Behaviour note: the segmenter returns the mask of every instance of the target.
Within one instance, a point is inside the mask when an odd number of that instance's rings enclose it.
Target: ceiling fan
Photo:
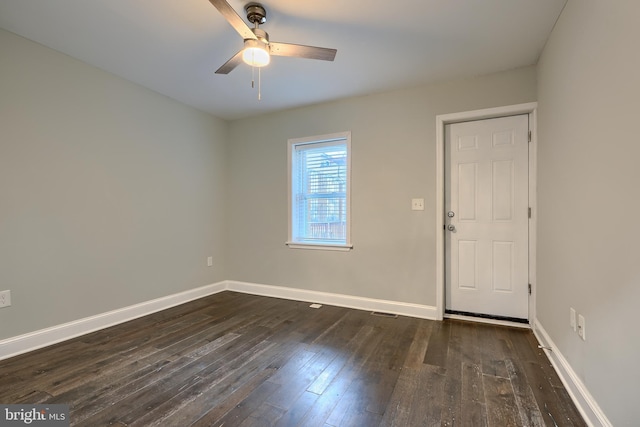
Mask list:
[[[333,61],[337,52],[335,49],[269,41],[269,34],[260,29],[259,25],[266,22],[266,11],[260,3],[248,3],[245,7],[248,21],[254,24],[254,28],[250,28],[227,2],[226,0],[209,0],[230,24],[241,36],[244,40],[244,48],[237,53],[217,70],[215,74],[228,74],[243,61],[254,67],[261,67],[269,64],[271,55],[295,57]]]

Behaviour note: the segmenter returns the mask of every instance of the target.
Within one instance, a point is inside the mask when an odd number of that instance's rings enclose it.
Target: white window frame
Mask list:
[[[352,249],[351,238],[351,166],[351,131],[301,138],[288,139],[288,160],[287,164],[288,172],[288,239],[286,243],[289,248],[296,249],[308,249],[342,251],[348,251]],[[294,154],[296,147],[301,145],[334,143],[332,142],[338,142],[346,144],[347,149],[346,170],[347,175],[346,194],[346,244],[324,243],[314,243],[294,241],[293,236],[293,166]]]

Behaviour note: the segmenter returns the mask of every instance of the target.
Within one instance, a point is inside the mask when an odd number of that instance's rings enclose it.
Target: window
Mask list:
[[[293,248],[348,250],[352,247],[350,241],[350,132],[336,134],[289,140],[288,154],[289,160],[289,238],[287,244]]]

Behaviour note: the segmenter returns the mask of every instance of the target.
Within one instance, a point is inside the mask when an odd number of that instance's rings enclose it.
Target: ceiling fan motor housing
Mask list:
[[[255,29],[251,29],[256,36],[258,40],[265,44],[268,44],[269,40],[269,36],[267,32],[257,28],[253,28]]]

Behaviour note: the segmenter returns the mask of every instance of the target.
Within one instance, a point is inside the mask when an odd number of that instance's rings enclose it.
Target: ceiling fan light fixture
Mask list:
[[[253,67],[264,67],[270,63],[270,55],[265,44],[258,40],[250,40],[245,40],[245,47],[243,51],[242,58],[244,62]]]

